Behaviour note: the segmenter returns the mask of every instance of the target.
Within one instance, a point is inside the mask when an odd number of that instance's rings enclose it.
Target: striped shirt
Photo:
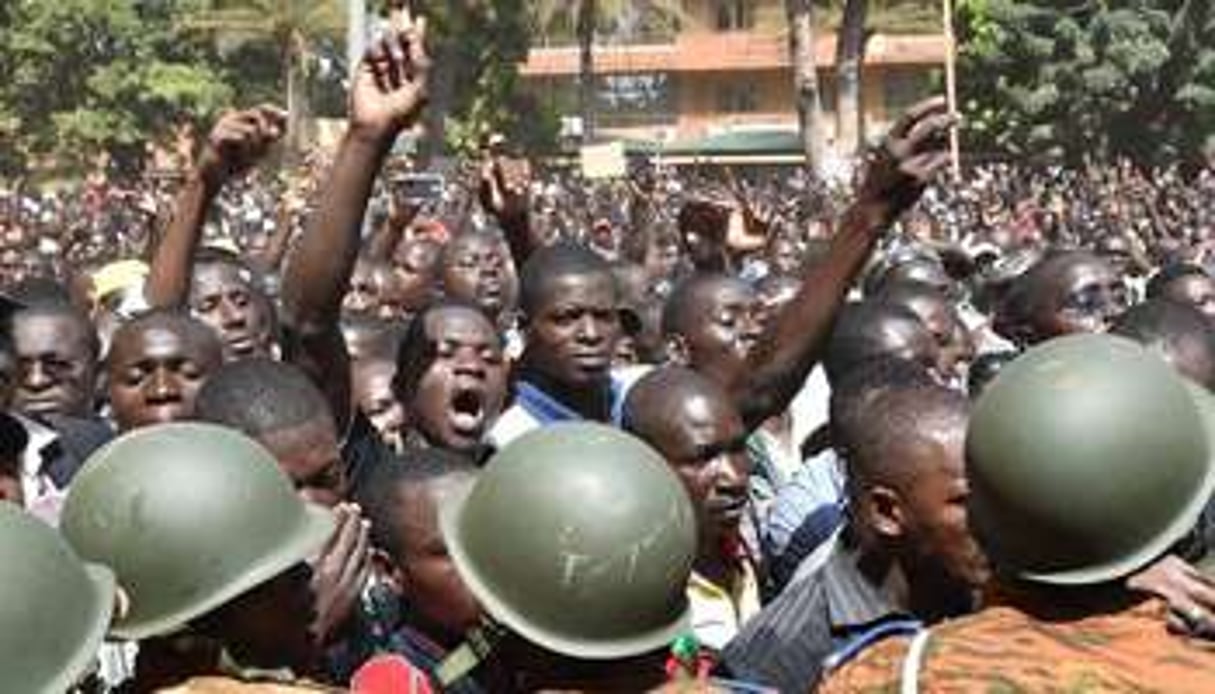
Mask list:
[[[840,541],[821,570],[798,578],[781,595],[750,621],[724,651],[722,661],[731,674],[744,680],[774,687],[782,692],[807,691],[821,679],[825,660],[840,649],[854,649],[856,641],[882,630],[890,623],[907,624],[909,615],[894,604],[882,587],[871,582],[857,567],[859,553],[847,543]]]

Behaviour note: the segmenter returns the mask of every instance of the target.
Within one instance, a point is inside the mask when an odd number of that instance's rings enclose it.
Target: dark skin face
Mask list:
[[[402,408],[396,400],[392,391],[392,380],[395,373],[395,363],[385,359],[369,359],[354,365],[352,372],[352,394],[359,409],[370,419],[373,426],[386,440],[397,441],[401,435],[404,423]]]
[[[943,375],[955,375],[958,371],[960,362],[966,355],[967,350],[965,346],[957,343],[964,337],[960,332],[960,322],[949,303],[942,297],[925,295],[911,298],[904,304],[909,310],[917,315],[936,344],[938,353],[937,370]]]
[[[1082,255],[1074,258],[1045,280],[1042,297],[1034,317],[1034,333],[1038,341],[1069,334],[1105,332],[1114,318],[1127,306],[1125,289],[1108,263],[1094,256]]]
[[[404,313],[411,315],[419,310],[434,296],[439,257],[439,248],[437,244],[424,240],[413,240],[404,243],[399,247],[393,259]]]
[[[242,666],[269,669],[288,667],[295,673],[304,675],[317,671],[320,655],[309,632],[309,627],[315,616],[314,598],[310,586],[311,572],[303,563],[294,567],[232,600],[196,621],[199,630],[218,639]]]
[[[188,419],[193,413],[196,396],[206,377],[222,365],[222,357],[220,345],[214,340],[202,340],[186,331],[165,324],[144,326],[133,330],[120,330],[112,344],[108,364],[109,394],[115,420],[122,432],[144,426]]]
[[[419,381],[406,406],[408,424],[418,431],[433,445],[455,451],[469,451],[480,445],[484,435],[496,420],[504,405],[507,389],[507,374],[500,339],[486,317],[473,309],[451,307],[425,313],[427,337],[434,346],[434,358]]]
[[[355,266],[350,282],[349,289],[343,300],[342,308],[345,313],[366,314],[378,313],[381,304],[382,284],[376,280],[375,264],[363,261],[359,261]]]
[[[332,508],[344,498],[347,488],[336,428],[330,416],[326,414],[312,421],[263,435],[259,441],[275,458],[281,468],[289,477],[302,498],[308,501]]]
[[[745,448],[746,432],[735,407],[722,397],[700,392],[690,392],[678,399],[667,423],[651,429],[654,433],[648,440],[666,459],[678,475],[698,512],[702,551],[716,551],[719,539],[737,536],[740,521],[746,506],[750,465]]]
[[[190,308],[195,316],[216,330],[224,346],[224,356],[227,361],[254,356],[270,356],[273,339],[273,320],[268,301],[253,285],[252,278],[243,270],[227,263],[205,263],[196,266],[190,291]]]
[[[527,326],[527,365],[563,388],[572,389],[603,386],[607,382],[612,359],[621,331],[614,280],[609,272],[597,273],[569,273],[549,279],[544,290],[544,296]]]
[[[1207,316],[1215,319],[1215,281],[1205,275],[1192,274],[1177,278],[1167,285],[1163,295],[1170,300],[1189,305],[1197,309]]]
[[[859,522],[894,554],[899,557],[908,576],[912,602],[921,601],[930,604],[929,611],[952,608],[941,603],[968,601],[972,590],[986,582],[990,572],[985,557],[969,530],[966,506],[970,492],[965,476],[965,425],[963,416],[922,422],[915,441],[910,441],[898,450],[902,472],[885,481],[860,482],[865,488],[859,503]]]
[[[495,321],[505,312],[513,310],[518,299],[518,279],[509,251],[504,242],[494,237],[482,234],[466,234],[457,237],[451,241],[443,260],[442,275],[443,286],[448,296],[477,304]]]
[[[456,643],[480,621],[480,607],[461,579],[448,553],[447,547],[439,527],[438,506],[448,500],[453,492],[471,484],[472,477],[453,476],[420,484],[406,485],[396,490],[396,497],[401,509],[393,532],[401,549],[401,556],[391,560],[391,577],[406,603],[413,607],[418,624],[427,634],[443,643]]]
[[[801,272],[802,261],[801,252],[796,242],[789,238],[781,237],[773,241],[769,249],[769,261],[774,273],[782,276],[795,277],[799,276]]]
[[[18,368],[18,380],[13,404],[18,410],[34,416],[61,414],[81,417],[90,415],[96,376],[95,358],[90,345],[89,327],[67,314],[26,314],[17,314],[13,324],[13,339]]]
[[[765,316],[764,308],[757,294],[741,281],[723,279],[698,291],[691,310],[696,319],[690,322],[694,328],[682,337],[688,365],[720,384],[727,385],[733,382],[745,368],[747,358],[762,333]]]

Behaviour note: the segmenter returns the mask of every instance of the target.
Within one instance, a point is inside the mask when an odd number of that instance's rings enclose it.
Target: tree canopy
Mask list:
[[[120,0],[9,0],[0,25],[0,74],[7,76],[0,84],[0,162],[8,174],[20,173],[35,161],[53,160],[65,166],[82,166],[107,152],[115,166],[126,167],[142,161],[149,139],[165,139],[183,124],[207,119],[232,100],[233,94],[207,44],[190,39],[175,26],[174,18],[187,2]]]
[[[1205,141],[1215,134],[1215,15],[1208,0],[1109,0],[1104,2],[1058,1],[967,0],[959,6],[960,84],[972,148],[1016,156],[1057,158],[1074,163],[1127,156],[1145,164],[1194,159],[1200,155]]]

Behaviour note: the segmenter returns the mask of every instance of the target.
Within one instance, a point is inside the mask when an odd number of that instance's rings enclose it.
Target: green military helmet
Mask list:
[[[0,568],[0,589],[5,597],[0,602],[0,691],[40,694],[61,694],[69,689],[93,662],[108,627],[115,598],[114,575],[105,567],[84,563],[52,528],[13,505],[0,502],[0,545],[4,548]]]
[[[335,526],[329,511],[302,502],[270,454],[254,441],[232,430],[210,424],[176,423],[136,430],[97,450],[74,480],[62,510],[61,531],[82,557],[111,566],[131,601],[131,610],[113,625],[112,634],[126,639],[141,639],[168,633],[278,575],[318,551]]]
[[[521,437],[492,458],[467,496],[442,511],[441,520],[449,551],[464,581],[494,620],[549,651],[583,659],[617,659],[661,649],[688,628],[686,588],[697,544],[694,511],[682,485],[659,454],[629,434],[598,424],[568,423],[549,426]]]
[[[1215,486],[1215,412],[1209,395],[1183,381],[1163,360],[1129,340],[1106,335],[1085,335],[1055,339],[1030,351],[1007,366],[978,401],[969,424],[967,447],[971,526],[1001,572],[1027,580],[1056,585],[1083,585],[1113,580],[1133,573],[1159,556],[1192,529]]]

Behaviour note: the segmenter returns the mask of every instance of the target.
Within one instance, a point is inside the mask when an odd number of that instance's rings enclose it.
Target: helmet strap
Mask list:
[[[487,620],[479,626],[468,632],[463,643],[442,660],[434,670],[434,676],[438,684],[445,689],[464,678],[481,663],[485,661],[507,632],[495,622]]]

